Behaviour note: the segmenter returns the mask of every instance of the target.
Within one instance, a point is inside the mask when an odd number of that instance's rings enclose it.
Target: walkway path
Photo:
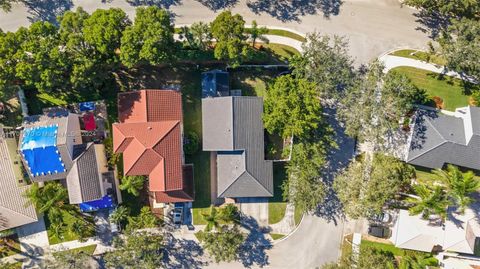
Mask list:
[[[271,233],[283,234],[287,235],[291,233],[295,228],[294,212],[295,210],[294,205],[291,203],[287,203],[285,214],[284,218],[279,222],[268,226],[271,228]]]
[[[379,60],[384,63],[385,67],[385,72],[387,72],[394,68],[404,66],[413,67],[430,71],[436,73],[443,74],[445,75],[462,79],[462,76],[458,73],[453,71],[449,71],[446,67],[437,65],[419,60],[403,57],[395,56],[386,54],[379,57]],[[476,82],[470,79],[470,82],[474,83]]]

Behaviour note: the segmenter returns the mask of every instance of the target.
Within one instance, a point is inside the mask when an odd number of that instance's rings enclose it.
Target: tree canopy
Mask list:
[[[476,20],[463,19],[459,20],[455,20],[439,41],[441,45],[441,51],[447,61],[447,67],[455,71],[460,72],[465,76],[469,76],[473,78],[477,81],[480,81],[480,21]]]
[[[356,82],[354,86],[348,88],[338,110],[338,115],[341,120],[345,122],[346,128],[345,132],[352,137],[356,137],[361,141],[367,141],[372,143],[376,147],[381,146],[386,134],[398,128],[400,124],[400,120],[413,108],[413,104],[425,102],[425,92],[413,85],[409,78],[402,74],[394,72],[383,73],[384,67],[380,62],[376,61],[369,65],[368,70]]]
[[[322,111],[319,97],[315,89],[315,84],[304,79],[299,79],[289,75],[278,77],[272,85],[268,88],[264,103],[265,112],[263,116],[265,128],[271,133],[280,133],[284,139],[291,136],[298,137],[303,137],[307,135],[313,130],[319,127],[319,123]]]
[[[219,228],[219,230],[213,231],[208,232],[200,231],[196,234],[203,247],[209,254],[213,258],[216,263],[222,262],[230,262],[235,260],[238,256],[239,249],[245,239],[245,237],[239,230],[237,226],[229,227],[225,225]]]
[[[331,37],[315,32],[307,35],[306,41],[302,46],[302,56],[296,56],[292,58],[291,65],[293,70],[293,74],[298,77],[306,79],[315,83],[320,96],[328,98],[340,98],[344,90],[348,87],[352,85],[355,75],[352,58],[348,55],[348,42],[344,37],[336,36]]]
[[[409,188],[410,182],[414,177],[414,168],[409,165],[390,156],[385,155],[381,153],[375,153],[371,159],[363,157],[359,160],[353,162],[342,172],[335,178],[334,187],[340,201],[342,202],[345,213],[352,218],[368,217],[376,213],[380,213],[385,204],[395,196],[400,190]]]
[[[224,11],[217,16],[210,26],[212,35],[216,40],[215,50],[214,52],[215,58],[228,61],[232,65],[238,65],[248,52],[248,47],[246,43],[245,30],[244,26],[245,22],[241,15],[237,14],[233,15],[230,11]]]
[[[405,0],[403,3],[414,7],[423,9],[430,13],[436,13],[448,18],[480,18],[480,0]]]
[[[121,39],[121,59],[123,64],[128,67],[132,67],[140,63],[148,63],[154,65],[166,63],[170,61],[174,55],[176,45],[173,38],[174,30],[170,15],[167,11],[156,6],[150,6],[148,7],[140,7],[136,9],[136,14],[134,24],[126,28]]]

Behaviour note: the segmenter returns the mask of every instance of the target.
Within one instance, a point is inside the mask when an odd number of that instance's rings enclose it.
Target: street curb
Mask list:
[[[276,240],[273,241],[271,245],[276,245],[276,244],[281,242],[285,240],[290,237],[293,233],[295,233],[302,223],[304,219],[305,215],[305,214],[306,213],[302,214],[302,218],[298,224],[299,225],[296,225],[295,229],[294,229],[289,233],[285,236],[280,239]]]

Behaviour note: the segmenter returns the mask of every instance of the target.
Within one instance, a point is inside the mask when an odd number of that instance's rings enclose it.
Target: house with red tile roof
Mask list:
[[[183,133],[183,118],[181,94],[172,90],[142,90],[118,94],[119,123],[113,123],[113,149],[115,153],[123,153],[124,173],[127,176],[141,175],[148,176],[149,189],[156,203],[190,202],[194,200],[193,187],[193,179],[191,171],[192,167],[184,164],[182,131]]]

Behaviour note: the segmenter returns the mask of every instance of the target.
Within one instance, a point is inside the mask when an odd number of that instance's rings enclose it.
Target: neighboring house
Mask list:
[[[222,198],[267,197],[273,197],[273,162],[265,160],[264,145],[264,131],[262,119],[263,109],[263,99],[258,97],[236,96],[229,97],[210,97],[202,99],[202,119],[203,151],[216,151],[217,189],[217,197]]]
[[[38,221],[37,216],[34,206],[28,203],[28,199],[23,195],[29,188],[29,187],[24,180],[24,175],[21,162],[16,150],[17,146],[16,138],[14,136],[10,137],[4,131],[4,127],[0,126],[0,211],[0,231],[2,231]]]
[[[162,208],[166,203],[185,202],[194,201],[194,192],[192,167],[184,165],[182,134],[183,130],[182,94],[172,90],[141,90],[118,94],[119,123],[113,123],[113,148],[115,153],[123,153],[124,174],[127,176],[142,175],[148,176],[149,189],[154,200],[154,208]]]
[[[471,169],[480,170],[480,108],[469,106],[468,107],[458,108],[453,115],[447,115],[438,111],[419,109],[414,117],[414,123],[408,145],[408,152],[406,162],[416,165],[433,169],[437,168],[441,168],[446,164],[452,164]]]
[[[202,73],[202,98],[208,97],[225,96],[229,96],[230,94],[229,77],[229,73],[224,71],[218,70],[212,70],[207,72]]]
[[[391,241],[399,248],[430,252],[434,250],[460,253],[465,254],[474,254],[478,255],[480,250],[480,225],[475,212],[471,209],[467,209],[464,214],[457,214],[454,209],[450,208],[447,215],[447,218],[443,223],[438,217],[427,220],[422,219],[420,215],[413,216],[406,210],[400,210],[392,234]]]
[[[58,180],[67,187],[70,204],[79,204],[101,200],[108,195],[113,195],[117,196],[115,180],[112,171],[108,170],[105,152],[103,144],[95,144],[91,142],[83,142],[82,132],[79,114],[72,113],[65,109],[55,108],[45,112],[45,114],[32,116],[25,118],[20,136],[19,150],[24,165],[30,178],[34,182],[42,182]],[[104,207],[114,206],[111,204]],[[84,127],[86,122],[82,121]]]

